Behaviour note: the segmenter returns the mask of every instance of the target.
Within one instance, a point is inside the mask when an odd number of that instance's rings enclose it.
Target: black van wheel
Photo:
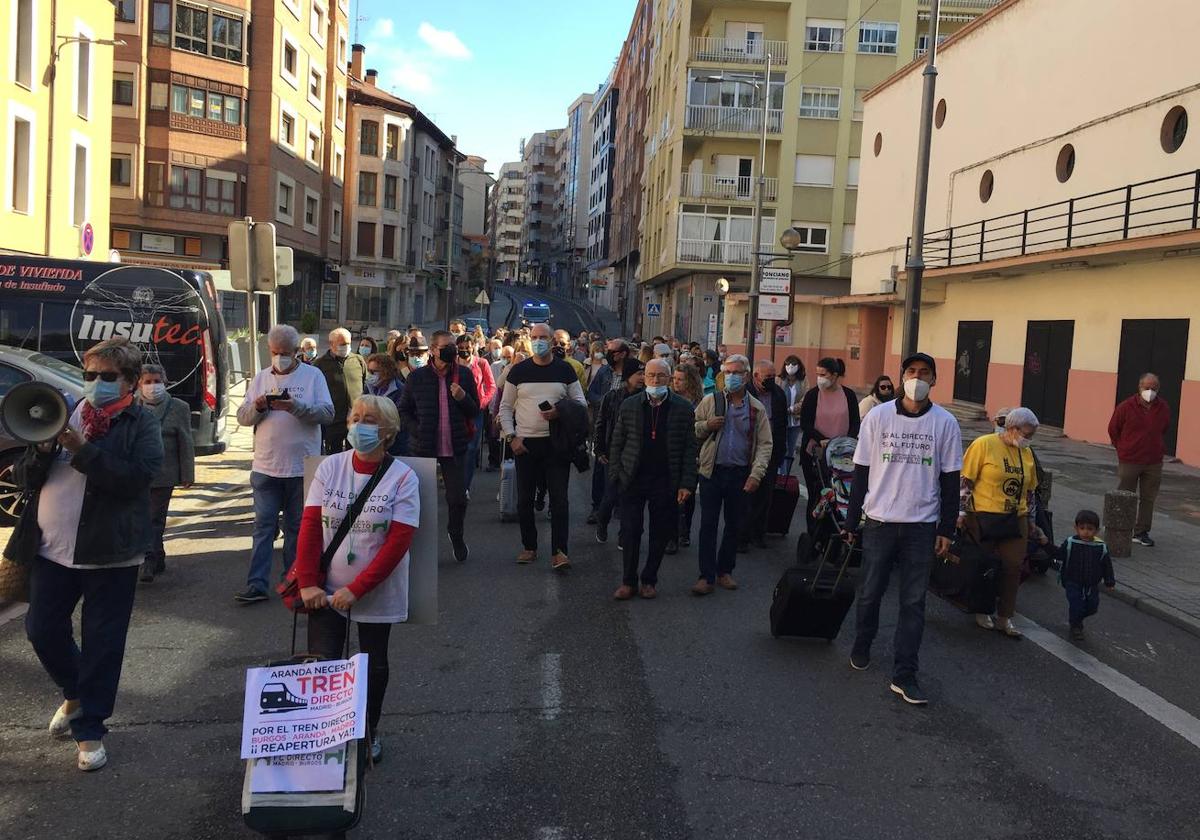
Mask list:
[[[21,455],[21,450],[15,450],[0,455],[0,525],[11,526],[15,525],[18,520],[23,504],[20,491],[13,477],[13,467],[17,459]]]

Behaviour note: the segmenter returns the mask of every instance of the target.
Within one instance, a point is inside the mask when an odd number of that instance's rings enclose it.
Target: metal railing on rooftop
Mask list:
[[[691,59],[697,61],[764,65],[769,54],[774,65],[786,65],[788,58],[788,42],[777,40],[754,40],[746,38],[706,37],[692,37],[691,42]]]
[[[946,268],[1051,251],[1197,229],[1200,224],[1200,169],[1198,169],[1095,193],[928,233],[924,238],[924,260],[927,268]],[[906,261],[912,246],[911,237],[906,240]]]
[[[719,264],[749,265],[752,247],[751,243],[705,240],[679,239],[678,244],[678,258],[680,262]]]

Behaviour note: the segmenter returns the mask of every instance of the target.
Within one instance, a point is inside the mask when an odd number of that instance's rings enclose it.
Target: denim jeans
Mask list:
[[[281,514],[283,522],[283,575],[287,572],[295,558],[297,542],[303,508],[303,477],[277,478],[251,471],[250,479],[253,492],[254,524],[252,556],[247,580],[248,586],[265,593],[270,590],[269,580],[271,576],[273,546]]]
[[[469,492],[479,459],[479,454],[482,444],[486,415],[482,410],[475,418],[475,433],[468,443],[463,457],[465,470],[465,490]]]
[[[1099,586],[1086,587],[1080,583],[1068,580],[1063,583],[1069,607],[1069,622],[1071,627],[1082,627],[1084,619],[1097,613],[1099,604]]]
[[[597,458],[593,459],[591,494],[591,502],[593,510],[598,510],[604,498],[608,482],[607,479],[607,465]]]
[[[538,486],[547,487],[551,514],[551,552],[567,553],[569,532],[569,508],[568,493],[571,462],[555,453],[549,437],[524,439],[525,453],[515,456],[516,477],[518,500],[518,520],[524,549],[537,551],[538,534],[535,520],[534,499]]]
[[[104,721],[113,714],[137,583],[138,566],[107,569],[71,569],[38,556],[31,569],[30,604],[25,619],[26,632],[35,653],[49,676],[61,688],[64,700],[80,700],[82,715],[71,722],[72,737],[77,741],[101,740],[107,731]],[[75,642],[71,616],[82,598],[80,645]]]
[[[898,569],[899,614],[894,641],[893,681],[898,681],[914,677],[918,670],[918,655],[925,623],[925,599],[935,547],[936,523],[885,523],[868,519],[861,532],[863,561],[858,593],[855,651],[867,654],[877,633],[881,600],[886,592],[893,565]]]
[[[459,457],[436,459],[441,470],[448,512],[447,532],[453,539],[462,539],[464,535],[464,523],[468,503],[465,456]]]
[[[711,478],[699,477],[699,488],[701,519],[699,538],[699,576],[712,584],[719,575],[730,574],[736,565],[736,549],[749,498],[743,487],[750,473],[750,467],[714,465]],[[725,525],[718,548],[717,534],[722,510],[724,514]]]

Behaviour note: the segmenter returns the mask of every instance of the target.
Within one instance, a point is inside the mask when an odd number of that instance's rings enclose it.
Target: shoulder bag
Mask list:
[[[353,503],[321,555],[319,571],[320,585],[323,585],[334,556],[356,521],[371,494],[395,461],[390,455],[385,455],[379,465]],[[297,565],[294,560],[285,578],[276,588],[286,608],[293,611],[306,613],[310,611],[304,604],[300,594]]]

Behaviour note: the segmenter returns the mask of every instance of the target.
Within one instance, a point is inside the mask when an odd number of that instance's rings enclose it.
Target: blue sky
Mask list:
[[[484,156],[492,173],[504,162],[518,159],[518,141],[540,130],[565,126],[567,106],[582,92],[594,92],[611,71],[629,27],[637,0],[601,0],[597,4],[568,0],[446,0],[418,3],[398,3],[393,0],[355,0],[351,14],[351,37],[366,45],[365,67],[378,69],[380,86],[414,103],[448,134],[457,134],[461,151]],[[367,18],[357,22],[358,38],[353,38],[357,17]]]

